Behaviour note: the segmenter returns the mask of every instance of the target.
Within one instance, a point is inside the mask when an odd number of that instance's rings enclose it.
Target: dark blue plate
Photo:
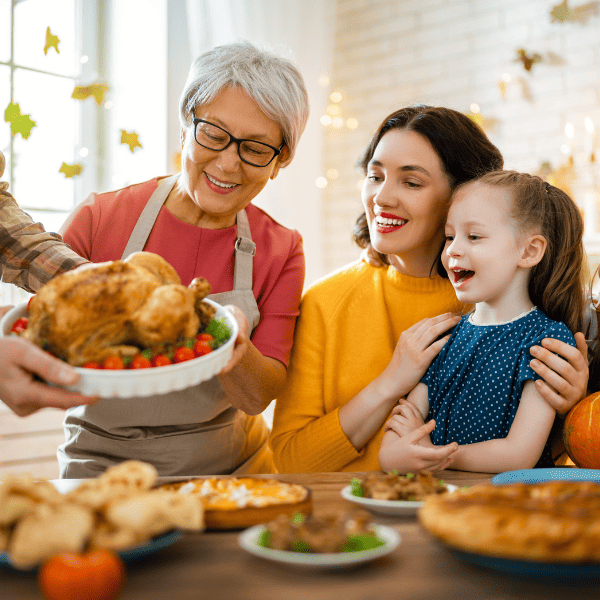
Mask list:
[[[174,543],[183,535],[179,530],[174,530],[162,535],[154,538],[147,543],[118,552],[120,556],[125,563],[133,562],[149,554],[156,552],[161,549]],[[17,569],[12,566],[9,560],[6,552],[0,552],[0,567],[7,567],[10,569],[25,573],[37,573],[37,568],[26,570]]]
[[[497,485],[521,482],[526,483],[537,483],[560,480],[565,481],[592,481],[600,484],[600,470],[584,469],[573,467],[557,467],[553,468],[546,468],[519,470],[503,472],[495,476],[491,479],[491,483]]]
[[[600,578],[600,563],[547,563],[492,557],[449,548],[452,552],[460,558],[475,565],[521,577],[534,578],[570,579],[593,578]]]

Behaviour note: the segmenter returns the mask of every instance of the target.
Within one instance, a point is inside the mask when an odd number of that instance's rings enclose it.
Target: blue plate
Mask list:
[[[547,563],[492,557],[445,547],[462,559],[475,565],[521,577],[534,578],[571,579],[594,578],[600,578],[600,563]]]
[[[131,563],[149,554],[155,553],[159,550],[176,542],[182,535],[181,531],[174,530],[162,535],[154,538],[148,542],[119,552],[121,559],[126,563]],[[25,573],[31,573],[33,574],[37,572],[37,568],[26,570],[17,569],[11,565],[6,552],[0,552],[0,567],[7,567],[10,569]]]
[[[491,483],[497,485],[521,482],[526,483],[537,483],[560,480],[565,481],[592,481],[600,484],[600,470],[584,469],[573,467],[558,467],[554,468],[546,468],[519,470],[503,472],[495,476],[491,479]]]

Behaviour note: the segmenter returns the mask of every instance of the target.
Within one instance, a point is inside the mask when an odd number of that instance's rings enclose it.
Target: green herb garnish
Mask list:
[[[270,531],[266,529],[261,532],[260,533],[257,539],[257,545],[262,547],[269,548],[271,544],[272,535]]]
[[[206,329],[206,333],[212,335],[214,339],[209,344],[215,349],[224,344],[231,336],[231,331],[224,317],[219,319],[212,319]]]
[[[383,545],[386,543],[374,535],[370,534],[355,534],[349,536],[345,544],[340,551],[345,552],[355,552],[369,550]]]
[[[353,478],[350,482],[351,489],[350,493],[354,496],[359,497],[364,497],[364,491],[361,485],[361,481],[357,478]]]
[[[302,513],[296,513],[291,517],[290,521],[292,525],[294,525],[298,526],[302,524],[306,518],[306,516]]]
[[[304,541],[300,540],[297,540],[293,542],[292,547],[292,551],[297,552],[303,553],[307,553],[311,552],[311,548],[309,544]]]
[[[415,477],[415,474],[411,473],[407,473],[406,476],[407,479],[410,479]]]

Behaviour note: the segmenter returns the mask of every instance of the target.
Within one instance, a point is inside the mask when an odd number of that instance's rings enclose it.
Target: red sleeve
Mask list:
[[[63,240],[79,255],[91,261],[93,232],[93,210],[96,194],[91,194],[88,198],[75,209],[67,219],[61,230],[63,236]]]
[[[296,319],[299,314],[299,307],[305,276],[305,262],[303,250],[302,239],[298,232],[294,231],[291,237],[287,258],[280,269],[274,274],[273,283],[268,292],[258,299],[258,304],[261,315],[261,319],[252,336],[253,343],[262,354],[278,360],[287,367],[291,350]]]

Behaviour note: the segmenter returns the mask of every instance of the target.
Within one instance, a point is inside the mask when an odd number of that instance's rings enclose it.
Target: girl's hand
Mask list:
[[[424,424],[423,418],[417,407],[411,402],[405,399],[401,399],[398,405],[393,409],[391,418],[385,424],[384,431],[391,430],[395,431],[401,438],[413,432]],[[394,424],[392,427],[392,421]]]
[[[241,359],[247,350],[250,344],[249,335],[249,325],[245,315],[241,309],[234,305],[227,305],[223,307],[232,313],[238,324],[239,331],[235,343],[232,355],[226,366],[220,371],[220,375],[230,372],[237,364]]]
[[[535,382],[536,388],[542,397],[556,410],[559,415],[565,415],[580,400],[586,396],[589,373],[587,357],[587,345],[583,333],[579,332],[575,334],[576,348],[561,341],[550,338],[542,339],[542,346],[533,346],[530,351],[534,358],[530,363],[531,368],[544,379]]]
[[[417,385],[431,363],[449,339],[449,334],[438,340],[437,338],[443,333],[457,324],[461,316],[451,313],[446,313],[435,317],[424,319],[403,332],[399,339],[390,362],[384,371],[378,378],[380,385],[384,386],[387,395],[398,397],[406,395]]]
[[[458,448],[458,444],[454,442],[445,446],[435,446],[429,443],[422,446],[421,442],[428,437],[435,427],[435,421],[431,420],[412,432],[396,440],[381,447],[379,457],[380,465],[384,471],[398,470],[400,472],[410,472],[426,470],[435,472],[446,469],[453,461],[453,455]],[[393,423],[390,429],[394,430]]]

